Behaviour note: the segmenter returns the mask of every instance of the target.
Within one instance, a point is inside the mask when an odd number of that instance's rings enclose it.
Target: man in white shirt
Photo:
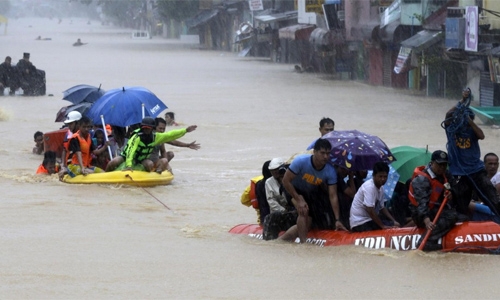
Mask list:
[[[270,163],[268,168],[272,175],[273,176],[266,180],[265,185],[266,198],[269,204],[270,210],[270,214],[265,217],[263,224],[263,240],[270,240],[278,238],[280,232],[288,230],[292,226],[296,224],[297,217],[297,213],[292,204],[287,201],[282,183],[283,176],[286,171],[285,159],[280,158],[273,158]]]
[[[351,208],[350,217],[350,221],[351,231],[358,232],[390,228],[393,227],[383,224],[378,214],[382,212],[388,219],[392,221],[395,227],[400,227],[400,224],[394,219],[385,206],[385,202],[383,186],[386,183],[389,171],[389,168],[387,164],[383,162],[377,162],[373,168],[373,177],[362,185],[355,195]]]

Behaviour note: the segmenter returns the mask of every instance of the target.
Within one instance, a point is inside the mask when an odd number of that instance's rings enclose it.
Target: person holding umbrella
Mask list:
[[[131,170],[136,165],[142,165],[147,172],[150,172],[154,170],[154,163],[148,159],[150,155],[153,151],[155,146],[164,143],[175,140],[183,136],[188,132],[196,130],[197,126],[195,125],[188,126],[187,128],[168,131],[163,133],[152,132],[156,125],[155,120],[151,116],[143,118],[139,129],[137,129],[133,132],[124,149],[120,154],[109,162],[106,171],[113,171],[119,167],[123,163],[125,163],[125,170]]]
[[[448,156],[446,152],[438,150],[432,153],[431,162],[426,166],[421,166],[416,168],[409,188],[409,192],[408,196],[411,204],[412,217],[417,227],[426,229],[426,233],[421,236],[425,236],[427,231],[431,231],[427,241],[423,248],[424,251],[437,250],[441,249],[441,245],[437,241],[453,228],[458,218],[457,212],[446,203],[439,217],[437,215],[438,209],[443,203],[445,196],[446,187],[449,187],[448,178],[449,175],[446,171],[448,163]],[[421,238],[417,246],[419,248],[423,239]],[[439,219],[433,222],[436,217]]]

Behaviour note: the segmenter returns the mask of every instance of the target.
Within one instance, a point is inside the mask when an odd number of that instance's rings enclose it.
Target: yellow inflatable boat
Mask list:
[[[135,171],[112,171],[114,172],[98,173],[89,174],[85,176],[81,175],[73,177],[65,175],[62,181],[71,184],[125,184],[129,185],[147,187],[161,185],[168,185],[172,181],[174,177],[172,173],[165,171],[160,174],[155,172]]]

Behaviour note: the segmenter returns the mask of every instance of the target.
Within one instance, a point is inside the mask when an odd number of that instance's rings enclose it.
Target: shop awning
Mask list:
[[[279,29],[279,38],[289,39],[294,40],[308,40],[311,33],[315,28],[315,25],[297,24],[299,25],[295,25],[282,28]]]
[[[185,21],[187,27],[190,28],[197,27],[205,24],[217,16],[220,11],[217,9],[214,9],[210,10],[204,10],[200,11],[197,15]]]
[[[441,31],[422,30],[410,38],[401,42],[401,45],[405,47],[410,48],[415,51],[421,51],[437,43],[442,40],[443,36]]]
[[[359,39],[363,39],[372,40],[376,39],[377,34],[377,30],[379,30],[380,23],[377,21],[371,21],[365,24],[358,24],[354,25],[351,29],[351,35]]]
[[[254,19],[260,22],[265,24],[275,22],[290,20],[293,20],[298,18],[298,12],[296,11],[291,11],[287,12],[274,14],[268,14],[255,16]]]
[[[382,28],[382,25],[379,30],[379,35],[382,41],[387,42],[393,42],[394,38],[394,34],[397,29],[399,28],[400,24],[400,22],[399,21],[395,21]]]

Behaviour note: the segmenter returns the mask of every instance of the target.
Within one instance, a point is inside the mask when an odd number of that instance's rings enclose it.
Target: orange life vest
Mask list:
[[[48,170],[42,165],[44,164],[40,164],[36,172],[36,174],[49,174]],[[59,172],[59,165],[57,164],[56,163],[55,170],[56,173]]]
[[[70,156],[71,154],[69,150],[69,142],[73,135],[72,131],[68,129],[65,135],[65,141],[63,142],[63,146],[66,151],[65,158],[62,158],[67,165],[68,161],[71,161]]]
[[[429,201],[428,205],[431,210],[435,205],[440,203],[439,200],[445,190],[444,184],[448,182],[445,176],[444,179],[444,183],[439,182],[437,179],[433,179],[427,172],[423,172],[426,166],[422,166],[415,168],[413,176],[412,175],[412,180],[420,175],[426,177],[430,181],[431,185],[431,192]],[[414,196],[413,190],[413,186],[414,185],[410,184],[408,197],[412,205],[418,206],[418,202],[416,200]]]
[[[86,139],[80,136],[80,131],[77,131],[74,135],[73,133],[72,139],[77,138],[79,141],[82,159],[83,165],[85,167],[90,167],[91,165],[91,155],[90,148],[91,150],[92,141],[90,137],[90,134],[88,134]],[[79,165],[78,158],[76,154],[77,153],[73,153],[71,163],[74,165]]]

